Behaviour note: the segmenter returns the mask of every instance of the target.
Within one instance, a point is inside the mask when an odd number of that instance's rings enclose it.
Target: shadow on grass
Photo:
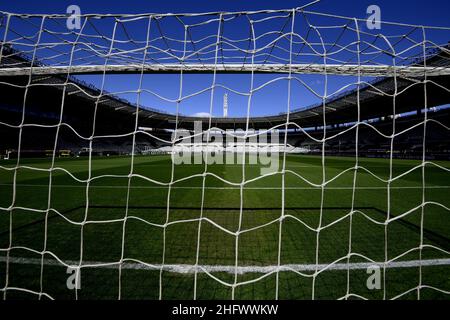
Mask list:
[[[432,230],[423,227],[423,234],[425,238],[437,244],[445,250],[450,250],[450,239]],[[401,218],[396,221],[412,231],[420,234],[421,230],[421,227],[403,218]],[[32,226],[44,223],[46,219],[42,218],[11,229],[14,231],[22,230]],[[242,211],[278,211],[282,208],[276,207],[244,207]],[[241,208],[229,207],[203,207],[203,210],[208,211],[239,211]],[[354,210],[372,210],[385,217],[387,216],[387,212],[376,207],[365,206],[361,207],[354,207]],[[156,210],[164,210],[168,208],[165,206],[128,206],[129,209]],[[183,206],[171,206],[170,209],[174,211],[179,210],[200,211],[201,207]],[[88,208],[103,209],[122,209],[124,206],[110,205],[92,205]],[[306,211],[313,210],[319,210],[319,207],[287,207],[284,211],[295,211],[302,210]],[[85,208],[85,206],[78,206],[61,212],[61,215],[68,215],[77,211]],[[346,210],[350,211],[351,207],[343,207],[331,206],[329,207],[323,207],[324,210]],[[56,213],[52,213],[47,216],[47,221],[55,218],[60,215]],[[9,234],[9,230],[0,233],[0,237],[4,236]],[[391,214],[390,217],[395,219],[395,215]]]

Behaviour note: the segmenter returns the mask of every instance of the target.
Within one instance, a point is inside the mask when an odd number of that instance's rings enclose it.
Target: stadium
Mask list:
[[[450,298],[450,130],[450,28],[383,22],[381,30],[368,28],[368,20],[316,12],[308,5],[291,9],[229,12],[129,14],[25,14],[0,12],[0,291],[4,299],[446,299]],[[370,285],[372,271],[381,277]]]

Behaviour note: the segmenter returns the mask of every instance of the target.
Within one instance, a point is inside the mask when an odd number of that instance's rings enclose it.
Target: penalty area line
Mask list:
[[[286,272],[291,271],[306,272],[304,271],[316,272],[316,266],[318,271],[366,270],[370,267],[375,266],[383,267],[384,263],[378,262],[341,263],[329,264],[290,264],[278,266],[277,265],[261,266],[245,266],[219,265],[198,265],[198,266],[186,264],[148,264],[133,262],[124,262],[120,268],[134,270],[162,270],[175,273],[191,274],[196,272],[203,273],[206,271],[210,273],[217,273],[221,272],[233,274],[260,273],[264,274],[276,271]],[[386,264],[386,268],[390,269],[395,268],[410,268],[422,266],[450,266],[450,258],[445,259],[433,259],[419,260],[397,261],[390,262]],[[36,265],[57,266],[63,266],[60,262],[54,259],[27,258],[19,257],[9,257],[9,263],[27,265]],[[115,269],[119,268],[120,262],[112,263],[89,261],[85,261],[80,268],[92,268]],[[67,260],[63,262],[68,266],[76,268],[79,264],[79,261],[71,260]],[[0,262],[7,262],[7,257],[0,257]]]

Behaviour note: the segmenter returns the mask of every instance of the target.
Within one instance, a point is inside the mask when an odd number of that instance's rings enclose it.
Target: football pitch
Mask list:
[[[355,176],[355,158],[326,157],[323,168],[321,156],[288,155],[285,165],[286,173],[261,176],[260,165],[224,164],[208,165],[204,176],[205,165],[172,165],[169,156],[135,156],[132,170],[131,156],[82,158],[57,158],[51,171],[51,159],[21,159],[19,168],[15,169],[17,160],[0,160],[0,287],[8,298],[103,299],[264,299],[338,299],[343,297],[377,299],[416,299],[420,285],[420,299],[448,299],[450,288],[450,161],[393,160],[391,169],[389,159],[360,158]],[[381,289],[368,289],[368,265],[381,265]],[[68,266],[81,266],[80,290],[68,289]],[[280,158],[280,170],[284,167]]]

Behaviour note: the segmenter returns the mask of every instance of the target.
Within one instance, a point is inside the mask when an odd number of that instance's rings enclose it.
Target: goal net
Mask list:
[[[83,14],[77,15],[0,13],[0,153],[0,290],[4,298],[78,298],[289,299],[354,299],[449,298],[450,244],[448,185],[450,170],[449,120],[450,28],[383,22],[377,27],[371,21],[300,9],[180,14]],[[226,95],[227,103],[222,118],[222,97]]]

